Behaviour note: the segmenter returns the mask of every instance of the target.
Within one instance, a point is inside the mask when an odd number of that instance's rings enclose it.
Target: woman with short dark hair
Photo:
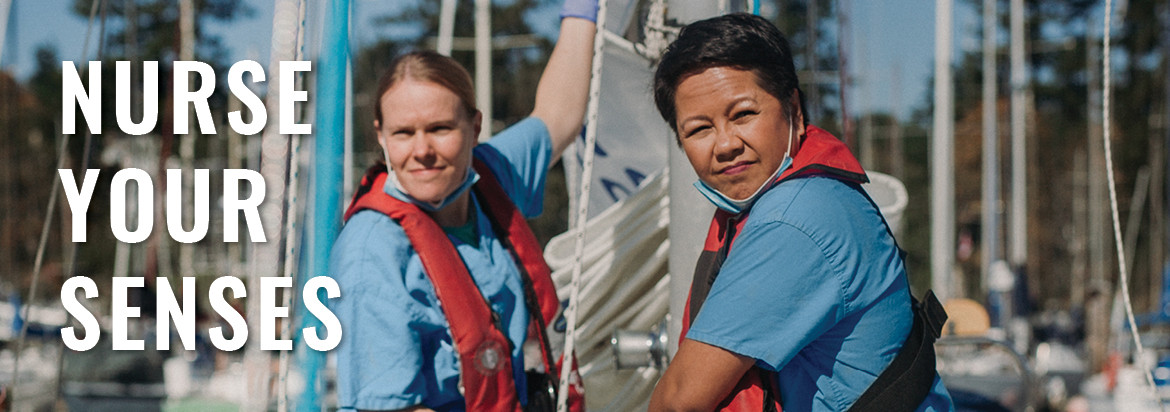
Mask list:
[[[654,95],[659,111],[672,129],[698,176],[697,189],[718,207],[696,269],[679,349],[655,389],[650,411],[753,411],[782,409],[789,411],[842,411],[850,409],[901,350],[915,324],[904,261],[879,211],[860,186],[868,178],[842,141],[808,123],[790,49],[782,33],[762,17],[736,13],[687,25],[664,54],[654,78]],[[931,367],[934,382],[921,388],[924,397],[910,402],[919,411],[952,411],[948,393]]]

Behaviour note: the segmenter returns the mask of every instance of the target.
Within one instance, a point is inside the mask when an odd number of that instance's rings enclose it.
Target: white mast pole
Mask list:
[[[1010,253],[1009,260],[1015,270],[1024,267],[1027,261],[1027,198],[1026,183],[1027,179],[1026,146],[1026,110],[1027,82],[1024,27],[1025,13],[1023,0],[1011,0],[1010,24],[1011,42],[1010,50],[1012,95],[1011,100],[1011,183],[1010,218],[1011,228],[1009,236]]]
[[[181,0],[180,5],[180,42],[179,61],[195,61],[195,6],[193,0]],[[168,188],[168,190],[182,190],[182,194],[193,193],[194,176],[193,171],[195,151],[195,139],[202,134],[189,125],[187,133],[181,136],[180,153],[182,173],[181,188]],[[193,244],[183,242],[180,246],[180,276],[194,276],[194,255]],[[182,215],[183,224],[188,224],[194,220],[192,213],[193,208],[183,209]],[[187,111],[188,122],[195,122],[194,109],[193,105],[187,105],[183,110]],[[186,88],[191,91],[194,82],[194,78],[188,78]]]
[[[0,30],[0,58],[2,58],[6,42],[6,38],[7,28],[10,21],[10,15],[12,0],[0,0],[0,22],[2,22],[4,30]]]
[[[445,56],[450,56],[452,50],[456,0],[442,0],[440,13],[439,34],[437,45],[437,52]]]
[[[951,62],[952,42],[953,0],[939,0],[936,4],[934,105],[935,110],[933,119],[931,176],[932,196],[931,208],[932,246],[932,289],[942,302],[951,297],[954,256],[954,212],[953,185],[954,181],[953,154],[953,91]]]
[[[483,124],[479,138],[481,142],[488,140],[492,133],[492,111],[491,57],[492,50],[491,39],[491,29],[490,0],[475,0],[475,81],[477,105],[481,111]]]
[[[992,264],[1000,258],[1000,237],[998,213],[999,209],[999,155],[997,125],[997,77],[996,68],[997,0],[983,0],[983,25],[982,98],[983,153],[982,166],[983,170],[982,195],[982,284],[986,288],[989,284]]]

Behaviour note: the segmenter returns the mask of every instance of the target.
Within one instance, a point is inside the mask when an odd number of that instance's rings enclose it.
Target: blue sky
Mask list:
[[[848,96],[851,111],[871,109],[907,116],[913,108],[923,102],[933,68],[934,42],[934,4],[916,0],[851,1],[851,39],[848,64],[855,86]],[[41,45],[54,46],[63,60],[77,60],[81,58],[87,22],[68,9],[74,0],[40,0],[35,3],[15,1],[0,65],[22,79],[30,75],[34,67],[34,51]],[[266,65],[269,55],[273,6],[273,1],[245,0],[254,11],[253,16],[237,18],[226,24],[213,24],[207,29],[222,36],[229,47],[232,60],[255,59]],[[370,0],[355,0],[352,40],[357,46],[393,33],[370,24],[372,19],[386,14],[405,3]],[[979,46],[979,39],[975,37],[979,24],[973,11],[958,1],[954,26],[955,52]],[[534,19],[555,22],[555,9],[533,14]],[[533,23],[541,31],[551,31],[554,24]],[[91,57],[96,54],[96,39],[89,49]],[[309,16],[322,14],[320,10],[310,10]],[[310,36],[315,34],[310,21]],[[309,2],[316,7],[323,2]]]

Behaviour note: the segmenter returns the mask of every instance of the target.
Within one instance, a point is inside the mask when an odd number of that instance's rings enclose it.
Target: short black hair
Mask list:
[[[678,85],[685,77],[713,67],[729,67],[752,72],[756,77],[760,87],[780,101],[790,120],[795,112],[791,106],[791,96],[794,91],[799,95],[800,111],[804,113],[804,95],[800,90],[789,43],[781,31],[764,18],[746,13],[734,13],[695,22],[684,27],[676,39],[665,50],[654,76],[653,89],[656,106],[665,121],[677,132],[675,97]]]

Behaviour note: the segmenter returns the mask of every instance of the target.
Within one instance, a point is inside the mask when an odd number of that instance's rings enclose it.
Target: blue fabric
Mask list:
[[[598,15],[598,0],[565,0],[560,15],[562,19],[566,17],[575,17],[584,19],[596,23]]]
[[[468,168],[465,178],[461,184],[456,190],[439,201],[434,203],[419,200],[404,192],[399,188],[396,175],[392,173],[388,174],[386,181],[383,187],[383,191],[398,199],[415,205],[424,211],[429,212],[435,212],[444,208],[451,204],[474,185],[478,181],[479,177],[478,173],[472,168]]]
[[[777,373],[784,411],[846,411],[895,357],[911,328],[912,318],[906,272],[893,239],[888,233],[879,212],[856,186],[825,176],[812,176],[785,181],[766,192],[752,208],[741,232],[736,238],[711,290],[686,337],[756,359],[759,366]],[[919,411],[952,411],[949,394],[936,377],[935,386]]]
[[[383,214],[368,210],[355,213],[344,227],[333,247],[330,272],[341,288],[341,297],[329,301],[346,332],[337,350],[338,392],[340,411],[400,409],[421,404],[441,412],[464,410],[463,399],[458,390],[459,363],[442,309],[418,256],[398,224]],[[479,247],[473,247],[450,236],[480,291],[500,316],[508,337],[513,343],[512,360],[519,394],[524,395],[522,344],[526,338],[529,319],[520,276],[512,257],[492,232],[490,221],[475,201]],[[490,166],[505,191],[525,216],[535,216],[541,212],[545,177],[551,155],[551,142],[545,124],[531,117],[515,125],[475,149],[475,154]]]

